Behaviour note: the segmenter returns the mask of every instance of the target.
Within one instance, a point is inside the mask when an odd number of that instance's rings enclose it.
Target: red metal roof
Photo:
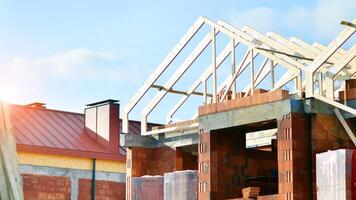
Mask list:
[[[10,105],[10,117],[17,145],[18,151],[25,151],[38,152],[52,154],[67,155],[115,160],[125,160],[126,153],[124,148],[120,148],[120,152],[112,153],[98,143],[84,131],[84,115],[82,114],[55,110],[15,105]],[[130,121],[129,126],[131,133],[140,133],[140,123],[135,121]]]

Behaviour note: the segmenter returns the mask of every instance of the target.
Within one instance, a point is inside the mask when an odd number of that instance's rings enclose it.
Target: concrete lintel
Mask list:
[[[296,100],[287,99],[285,100],[277,101],[266,104],[257,105],[255,106],[247,107],[231,110],[224,112],[216,113],[199,117],[198,122],[199,120],[199,128],[205,131],[217,130],[220,129],[237,126],[259,122],[281,118],[282,116],[291,112],[295,110],[296,111],[303,109],[297,107],[292,110],[291,101],[298,106],[303,107],[297,102],[301,102]]]
[[[153,148],[161,146],[157,140],[151,136],[145,136],[134,134],[127,133],[125,134],[120,134],[120,145],[124,147],[138,147]]]
[[[152,136],[158,140],[160,144],[162,144],[166,146],[175,147],[188,146],[186,145],[198,144],[200,140],[199,139],[199,130],[197,129],[192,129],[188,130],[182,130],[178,132],[170,133],[156,135]]]
[[[178,147],[190,145],[199,143],[199,139],[198,130],[196,129],[191,129],[189,130],[188,130],[170,133],[154,134],[156,135],[145,136],[133,134],[121,134],[120,139],[121,146],[128,147],[135,147],[154,148],[166,146],[173,147]]]

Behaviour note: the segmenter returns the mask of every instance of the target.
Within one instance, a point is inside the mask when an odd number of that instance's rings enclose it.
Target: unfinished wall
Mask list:
[[[328,150],[345,149],[354,149],[355,147],[352,141],[339,121],[336,116],[332,115],[319,114],[315,114],[311,116],[311,131],[312,135],[311,139],[312,151],[312,164],[313,186],[313,195],[315,200],[317,195],[316,178],[316,154],[328,151]],[[348,120],[350,127],[355,134],[356,131],[355,124],[355,120]]]
[[[26,174],[22,174],[23,180],[23,184],[24,198],[27,200],[45,200],[49,199],[66,200],[71,200],[71,182],[70,178],[64,177],[50,176],[46,176]]]
[[[278,153],[279,193],[285,195],[287,200],[300,200],[311,199],[311,184],[312,180],[310,168],[311,168],[310,134],[309,121],[307,116],[296,113],[292,113],[284,116],[278,123],[277,144]]]
[[[184,167],[189,167],[193,166],[192,161],[188,161],[184,162],[184,158],[186,159],[190,159],[189,156],[182,152],[180,148],[173,149],[168,147],[150,148],[133,147],[131,148],[127,148],[127,160],[126,167],[127,176],[126,180],[127,186],[126,191],[127,195],[126,199],[131,200],[131,192],[132,190],[131,186],[132,182],[132,177],[138,177],[146,175],[163,175],[167,172],[171,172],[184,169]],[[192,156],[191,159],[195,159]]]
[[[101,199],[120,200],[125,200],[125,183],[121,183],[109,181],[96,180],[95,183],[95,199]],[[79,187],[78,190],[78,199],[83,200],[91,200],[92,198],[91,194],[92,190],[92,180],[90,179],[79,179],[78,182]]]
[[[44,196],[50,196],[49,200],[55,195],[60,199],[64,195],[66,199],[76,200],[79,199],[83,199],[83,193],[87,196],[91,194],[91,186],[92,170],[85,170],[62,168],[58,168],[42,166],[28,165],[21,164],[19,168],[24,180],[23,190],[24,188],[25,199],[48,199]],[[110,172],[96,171],[95,175],[96,183],[96,193],[100,196],[111,199],[125,199],[125,174],[115,173]],[[82,180],[86,180],[84,186]]]
[[[72,191],[72,182],[71,178],[62,176],[46,176],[42,175],[22,174],[23,180],[23,184],[24,198],[27,200],[46,200],[50,199],[63,200],[77,199],[86,200],[91,200],[92,184],[91,179],[78,179],[78,184],[77,191]],[[125,183],[121,182],[108,181],[100,180],[96,180],[95,185],[95,199],[125,200]],[[77,197],[73,197],[72,193],[77,193]]]
[[[127,171],[131,171],[133,177],[137,177],[145,175],[162,175],[166,172],[176,171],[177,167],[177,153],[176,151],[168,147],[154,148],[150,148],[132,147],[127,152]]]
[[[189,152],[187,152],[180,149],[182,148],[177,148],[177,152],[176,165],[177,170],[198,170],[198,156],[196,155],[194,155]]]
[[[201,132],[201,142],[199,145],[199,183],[198,188],[199,194],[198,198],[202,200],[205,199],[225,199],[243,196],[242,195],[241,190],[245,187],[254,186],[261,187],[261,194],[270,194],[277,193],[277,185],[274,183],[268,183],[268,179],[273,172],[277,170],[277,156],[276,151],[262,151],[254,149],[246,149],[246,144],[245,133],[240,131],[237,129],[231,129],[229,130],[225,130],[213,131],[209,133]]]

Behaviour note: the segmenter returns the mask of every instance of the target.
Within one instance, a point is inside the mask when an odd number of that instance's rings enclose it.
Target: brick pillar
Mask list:
[[[198,149],[199,156],[198,163],[198,200],[216,199],[216,194],[218,185],[217,182],[217,164],[216,153],[214,153],[214,138],[215,134],[210,134],[209,132],[205,133],[201,129],[200,134],[200,141]]]
[[[279,194],[286,194],[286,200],[303,200],[311,198],[311,184],[312,180],[310,171],[311,161],[310,140],[309,135],[308,117],[295,113],[287,114],[282,120],[279,120],[278,125],[277,141],[278,147],[278,154],[279,190]]]

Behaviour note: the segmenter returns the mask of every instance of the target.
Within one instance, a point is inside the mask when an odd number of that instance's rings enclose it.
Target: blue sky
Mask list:
[[[0,98],[12,103],[24,104],[36,101],[45,102],[51,108],[82,112],[85,104],[109,98],[119,99],[123,107],[149,75],[175,45],[181,37],[200,15],[216,20],[222,19],[237,26],[250,25],[263,32],[271,30],[287,37],[296,36],[311,43],[317,41],[326,45],[340,31],[342,27],[339,23],[341,19],[352,20],[355,16],[356,0],[273,0],[246,1],[242,0],[212,1],[191,1],[187,0],[173,1],[120,1],[116,0],[94,1],[69,1],[65,0],[57,1],[38,0],[28,1],[14,1],[0,0]]]

